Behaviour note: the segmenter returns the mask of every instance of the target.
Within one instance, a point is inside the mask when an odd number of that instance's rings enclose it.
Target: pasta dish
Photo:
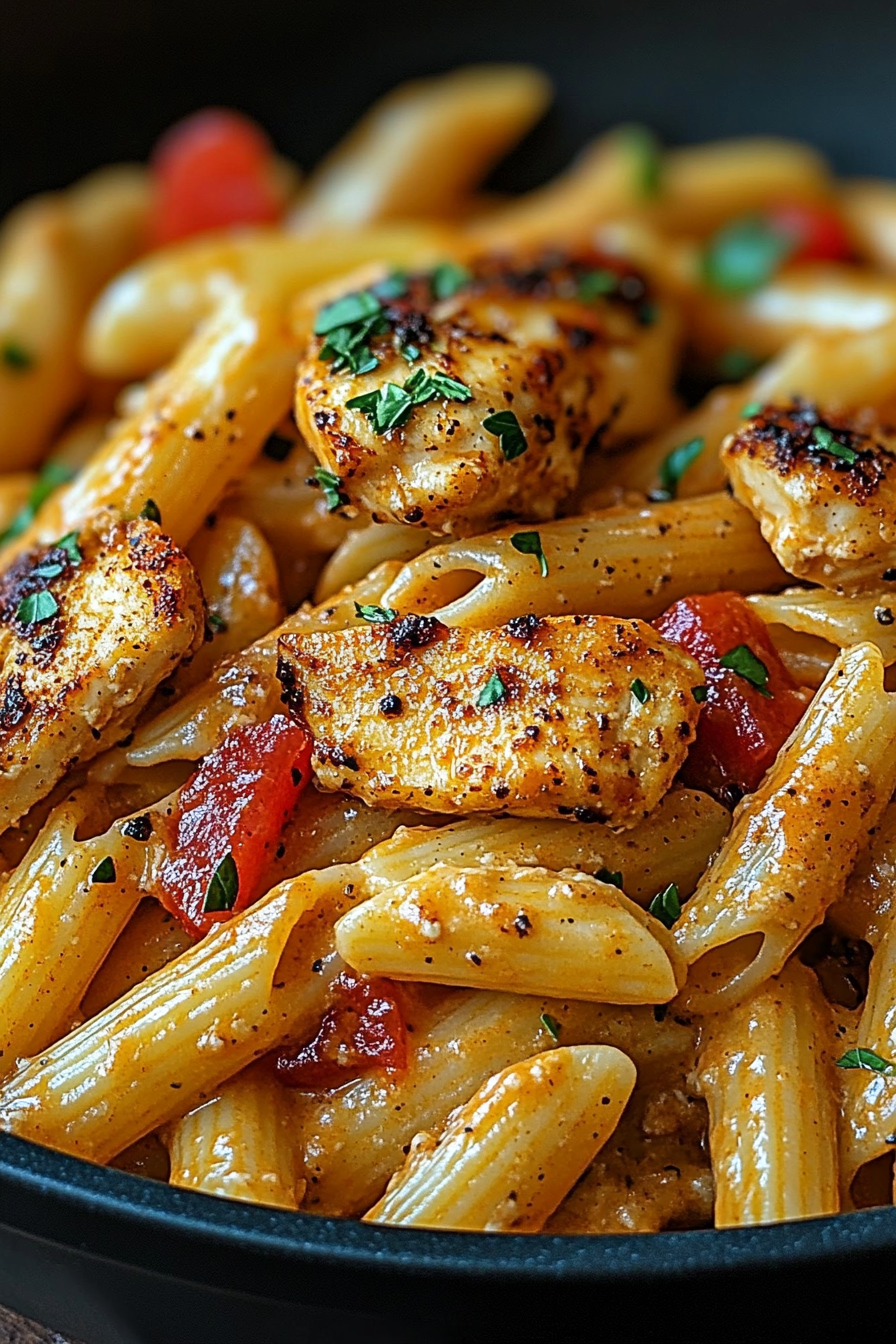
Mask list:
[[[217,1196],[391,1225],[507,1232],[609,1233],[769,1223],[892,1203],[896,1107],[896,184],[836,179],[818,152],[789,140],[751,139],[666,149],[640,125],[608,130],[551,183],[512,199],[485,190],[489,170],[541,116],[551,92],[538,71],[511,65],[465,69],[397,88],[307,177],[242,114],[209,108],[166,132],[145,167],[116,165],[13,211],[0,239],[0,1130],[85,1159]]]

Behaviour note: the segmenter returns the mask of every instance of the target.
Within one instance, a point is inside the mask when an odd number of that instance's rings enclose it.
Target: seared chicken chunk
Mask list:
[[[19,818],[77,762],[87,761],[124,734],[160,682],[199,647],[204,637],[205,605],[197,577],[187,558],[154,523],[140,519],[127,522],[105,512],[79,533],[64,538],[55,546],[22,553],[0,577],[0,833]]]
[[[374,806],[414,806],[443,813],[505,812],[522,817],[565,816],[628,828],[648,813],[668,789],[694,736],[699,710],[692,689],[704,681],[697,663],[642,622],[601,617],[517,618],[501,628],[483,631],[448,628],[432,617],[406,616],[387,623],[330,634],[289,635],[281,637],[279,675],[290,710],[310,727],[315,740],[313,765],[324,788],[344,790]]]
[[[375,521],[414,524],[439,532],[469,536],[507,518],[549,519],[577,483],[585,449],[649,431],[667,410],[677,351],[677,321],[669,305],[648,298],[644,279],[615,262],[594,258],[520,271],[495,262],[481,262],[473,272],[451,266],[347,294],[318,312],[314,336],[298,366],[295,418],[341,500],[369,511]]]
[[[797,401],[786,407],[767,406],[724,441],[721,454],[736,497],[753,513],[781,565],[793,575],[833,588],[852,589],[896,581],[896,434],[858,418],[825,417],[811,404]]]

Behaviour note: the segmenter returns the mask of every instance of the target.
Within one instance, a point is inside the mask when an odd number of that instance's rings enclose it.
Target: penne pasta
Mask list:
[[[777,1222],[835,1213],[839,1211],[837,1119],[829,1045],[834,1036],[830,1015],[814,974],[795,959],[731,1012],[710,1020],[705,1029],[699,1057],[699,1080],[709,1107],[709,1141],[715,1184],[715,1225],[721,1227]]]
[[[143,899],[112,947],[89,986],[81,1004],[80,1016],[88,1020],[98,1015],[130,990],[193,946],[194,941],[172,914],[153,897]]]
[[[842,895],[860,849],[877,823],[896,785],[896,756],[891,749],[896,729],[896,697],[884,693],[882,657],[874,645],[862,644],[843,652],[756,792],[744,800],[717,858],[702,879],[673,933],[690,970],[684,996],[689,1011],[713,1013],[729,1009],[781,969],[806,932],[821,922],[828,907]]]
[[[774,595],[764,593],[751,595],[747,600],[760,617],[770,625],[783,627],[794,632],[814,637],[840,649],[865,642],[876,644],[887,667],[896,662],[896,596],[888,590],[862,591],[852,596],[822,588],[793,588]]]
[[[225,1083],[217,1096],[168,1126],[165,1135],[170,1161],[169,1184],[213,1195],[287,1209],[296,1209],[304,1192],[304,1182],[296,1175],[301,1159],[295,1143],[291,1095],[275,1078],[269,1066],[261,1061]]]
[[[492,1077],[466,1105],[451,1114],[440,1136],[417,1134],[403,1168],[394,1175],[383,1197],[365,1217],[365,1221],[400,1225],[493,1231],[538,1231],[612,1133],[633,1089],[636,1073],[630,1058],[610,1046],[578,1046],[549,1051]]]
[[[885,810],[866,847],[862,852],[848,881],[845,893],[831,908],[830,917],[834,926],[849,938],[866,941],[877,948],[896,911],[896,803],[891,802]]]
[[[419,875],[378,894],[346,913],[336,925],[336,948],[345,962],[359,972],[391,978],[558,997],[569,995],[593,1002],[628,1004],[669,1002],[685,980],[673,939],[664,926],[611,885],[570,869],[557,873],[541,868],[510,865],[458,868],[440,862]]]
[[[785,577],[746,510],[721,493],[704,499],[665,503],[642,509],[609,508],[581,518],[568,518],[541,525],[537,533],[548,571],[544,576],[532,555],[513,546],[521,530],[509,528],[467,541],[457,541],[434,547],[407,564],[383,593],[382,605],[404,612],[427,612],[450,626],[491,627],[525,614],[632,615],[649,620],[682,596],[721,588],[747,592],[784,584]]]
[[[378,102],[314,172],[290,220],[290,227],[311,235],[355,229],[386,219],[454,215],[491,167],[538,120],[551,99],[550,83],[539,71],[524,65],[475,65],[432,78],[402,84]]]
[[[840,191],[840,202],[856,248],[862,258],[885,272],[893,273],[896,269],[896,187],[888,181],[869,179],[858,179],[844,183]]]

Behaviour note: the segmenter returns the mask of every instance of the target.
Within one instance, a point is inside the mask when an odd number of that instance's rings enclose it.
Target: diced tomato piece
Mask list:
[[[393,1073],[407,1067],[407,1030],[397,985],[384,978],[363,976],[344,970],[332,985],[331,1003],[314,1038],[297,1049],[286,1049],[277,1054],[276,1075],[287,1086],[309,1090],[335,1087],[374,1068],[384,1068]]]
[[[851,240],[843,220],[833,207],[793,201],[780,203],[769,210],[767,217],[772,226],[793,238],[795,244],[788,260],[809,261],[840,261],[849,259],[852,254]]]
[[[707,692],[695,739],[679,777],[685,784],[709,792],[729,807],[757,786],[806,708],[807,696],[792,679],[771,641],[766,625],[738,593],[724,592],[685,598],[675,603],[653,624],[666,639],[681,646],[697,660],[704,673]],[[738,672],[722,666],[719,660],[744,645],[766,668],[767,680],[762,690]]]
[[[193,936],[201,936],[216,924],[248,906],[259,896],[265,870],[297,800],[311,778],[311,739],[306,730],[277,714],[270,721],[233,730],[218,748],[207,755],[180,793],[177,808],[169,824],[169,854],[160,873],[161,900]],[[230,855],[235,865],[239,886],[232,904],[222,909],[204,911],[212,879]]]
[[[262,130],[246,116],[229,110],[211,108],[196,113],[175,124],[160,139],[150,159],[155,191],[151,223],[151,239],[157,247],[205,231],[243,224],[262,224],[275,222],[281,211],[275,183],[273,152]]]

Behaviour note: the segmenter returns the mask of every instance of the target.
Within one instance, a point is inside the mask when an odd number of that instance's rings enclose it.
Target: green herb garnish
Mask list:
[[[621,871],[614,872],[602,866],[595,875],[596,880],[623,890],[623,876]]]
[[[228,853],[220,862],[212,877],[207,890],[203,906],[203,913],[229,911],[233,909],[239,892],[239,874],[232,854]]]
[[[653,492],[651,498],[656,499],[661,498],[671,500],[676,498],[680,482],[686,471],[705,449],[705,439],[701,436],[690,440],[674,448],[666,457],[661,465],[659,474],[661,489]]]
[[[548,562],[543,551],[540,533],[536,531],[514,533],[510,539],[512,547],[521,554],[532,554],[538,561],[542,578],[549,574]]]
[[[633,696],[640,704],[646,703],[651,697],[651,692],[640,678],[636,678],[631,684],[630,689]]]
[[[210,611],[207,619],[209,628],[215,635],[228,632],[228,622],[216,612]]]
[[[772,694],[767,688],[769,674],[766,666],[746,644],[740,644],[719,659],[720,666],[732,671],[745,680],[767,698],[773,698]]]
[[[812,435],[814,446],[831,455],[846,462],[850,466],[854,464],[858,457],[858,453],[851,448],[837,441],[832,431],[824,426],[815,426]]]
[[[619,275],[613,271],[605,268],[600,268],[586,272],[579,277],[577,288],[578,297],[585,301],[590,301],[613,293],[618,287]]]
[[[64,564],[56,562],[48,562],[38,566],[31,571],[31,577],[46,580],[51,580],[62,574],[64,569]]]
[[[465,384],[439,371],[432,372],[420,367],[404,384],[404,390],[411,395],[414,405],[420,405],[437,398],[467,402],[472,399],[473,394]]]
[[[73,470],[62,463],[50,461],[43,466],[25,504],[5,531],[0,536],[0,545],[24,533],[33,521],[38,511],[47,498],[60,486],[71,481],[75,474]]]
[[[418,347],[412,344],[406,344],[400,348],[400,353],[405,360],[410,364],[416,361],[420,356],[420,351]]]
[[[701,704],[707,701],[709,687],[706,685],[699,685],[691,688],[693,698],[696,703]]]
[[[703,279],[712,288],[726,294],[744,294],[756,290],[772,279],[794,248],[794,238],[760,217],[746,217],[728,223],[710,239],[703,257]]]
[[[366,291],[345,296],[327,305],[318,312],[314,327],[314,335],[327,335],[340,328],[353,326],[365,322],[370,318],[378,316],[381,312],[381,304],[375,295]]]
[[[540,1019],[543,1026],[555,1042],[559,1042],[561,1029],[561,1024],[551,1015],[547,1013],[543,1013]]]
[[[515,413],[511,411],[501,411],[488,416],[482,423],[483,428],[489,433],[498,437],[502,454],[507,461],[511,461],[522,455],[528,447],[526,438]]]
[[[361,604],[355,601],[355,611],[357,616],[367,622],[375,624],[379,623],[384,624],[393,621],[397,614],[395,610],[376,605]]]
[[[408,292],[408,278],[406,273],[396,271],[381,281],[373,285],[371,291],[376,298],[383,301],[389,301],[406,296]]]
[[[858,1069],[871,1071],[883,1074],[889,1074],[893,1072],[893,1064],[879,1056],[875,1052],[865,1048],[856,1048],[848,1051],[836,1062],[836,1067],[844,1069]]]
[[[362,291],[344,297],[326,306],[318,313],[314,328],[315,335],[327,336],[319,357],[331,362],[334,372],[346,366],[353,374],[362,374],[374,370],[379,363],[368,346],[371,336],[385,333],[388,329],[380,301],[373,292]]]
[[[29,371],[35,365],[35,359],[28,350],[15,340],[8,339],[0,345],[0,358],[5,367],[15,372],[20,373]]]
[[[107,855],[100,863],[93,872],[91,876],[91,882],[94,884],[108,884],[116,881],[116,871],[113,859]]]
[[[16,618],[19,623],[25,626],[41,623],[53,617],[59,610],[58,604],[53,594],[46,590],[24,597],[17,608]]]
[[[758,401],[752,401],[743,406],[740,413],[743,418],[751,418],[761,413],[764,405]]]
[[[678,886],[673,882],[651,900],[648,909],[650,914],[656,917],[667,929],[671,929],[681,914],[681,906]]]
[[[452,297],[472,280],[472,274],[466,267],[454,262],[446,262],[435,267],[431,274],[430,284],[434,296],[438,301]]]
[[[352,397],[345,404],[347,409],[356,409],[368,417],[375,432],[380,435],[404,424],[410,416],[414,403],[411,395],[396,383],[388,382],[378,390]]]
[[[719,377],[728,382],[738,382],[742,381],[756,371],[763,361],[748,351],[740,348],[733,348],[723,353],[717,363],[717,370]]]
[[[477,700],[477,707],[487,707],[500,702],[506,697],[507,690],[499,674],[495,673],[490,676]]]
[[[314,478],[320,487],[329,511],[332,512],[349,503],[348,498],[341,490],[342,482],[340,478],[319,465],[314,472]]]
[[[160,525],[162,520],[161,513],[155,501],[151,499],[148,499],[139,513],[140,518],[154,523]]]
[[[73,531],[68,533],[55,543],[54,549],[62,550],[66,555],[69,562],[72,566],[78,566],[82,563],[83,557],[78,545],[79,532]]]

